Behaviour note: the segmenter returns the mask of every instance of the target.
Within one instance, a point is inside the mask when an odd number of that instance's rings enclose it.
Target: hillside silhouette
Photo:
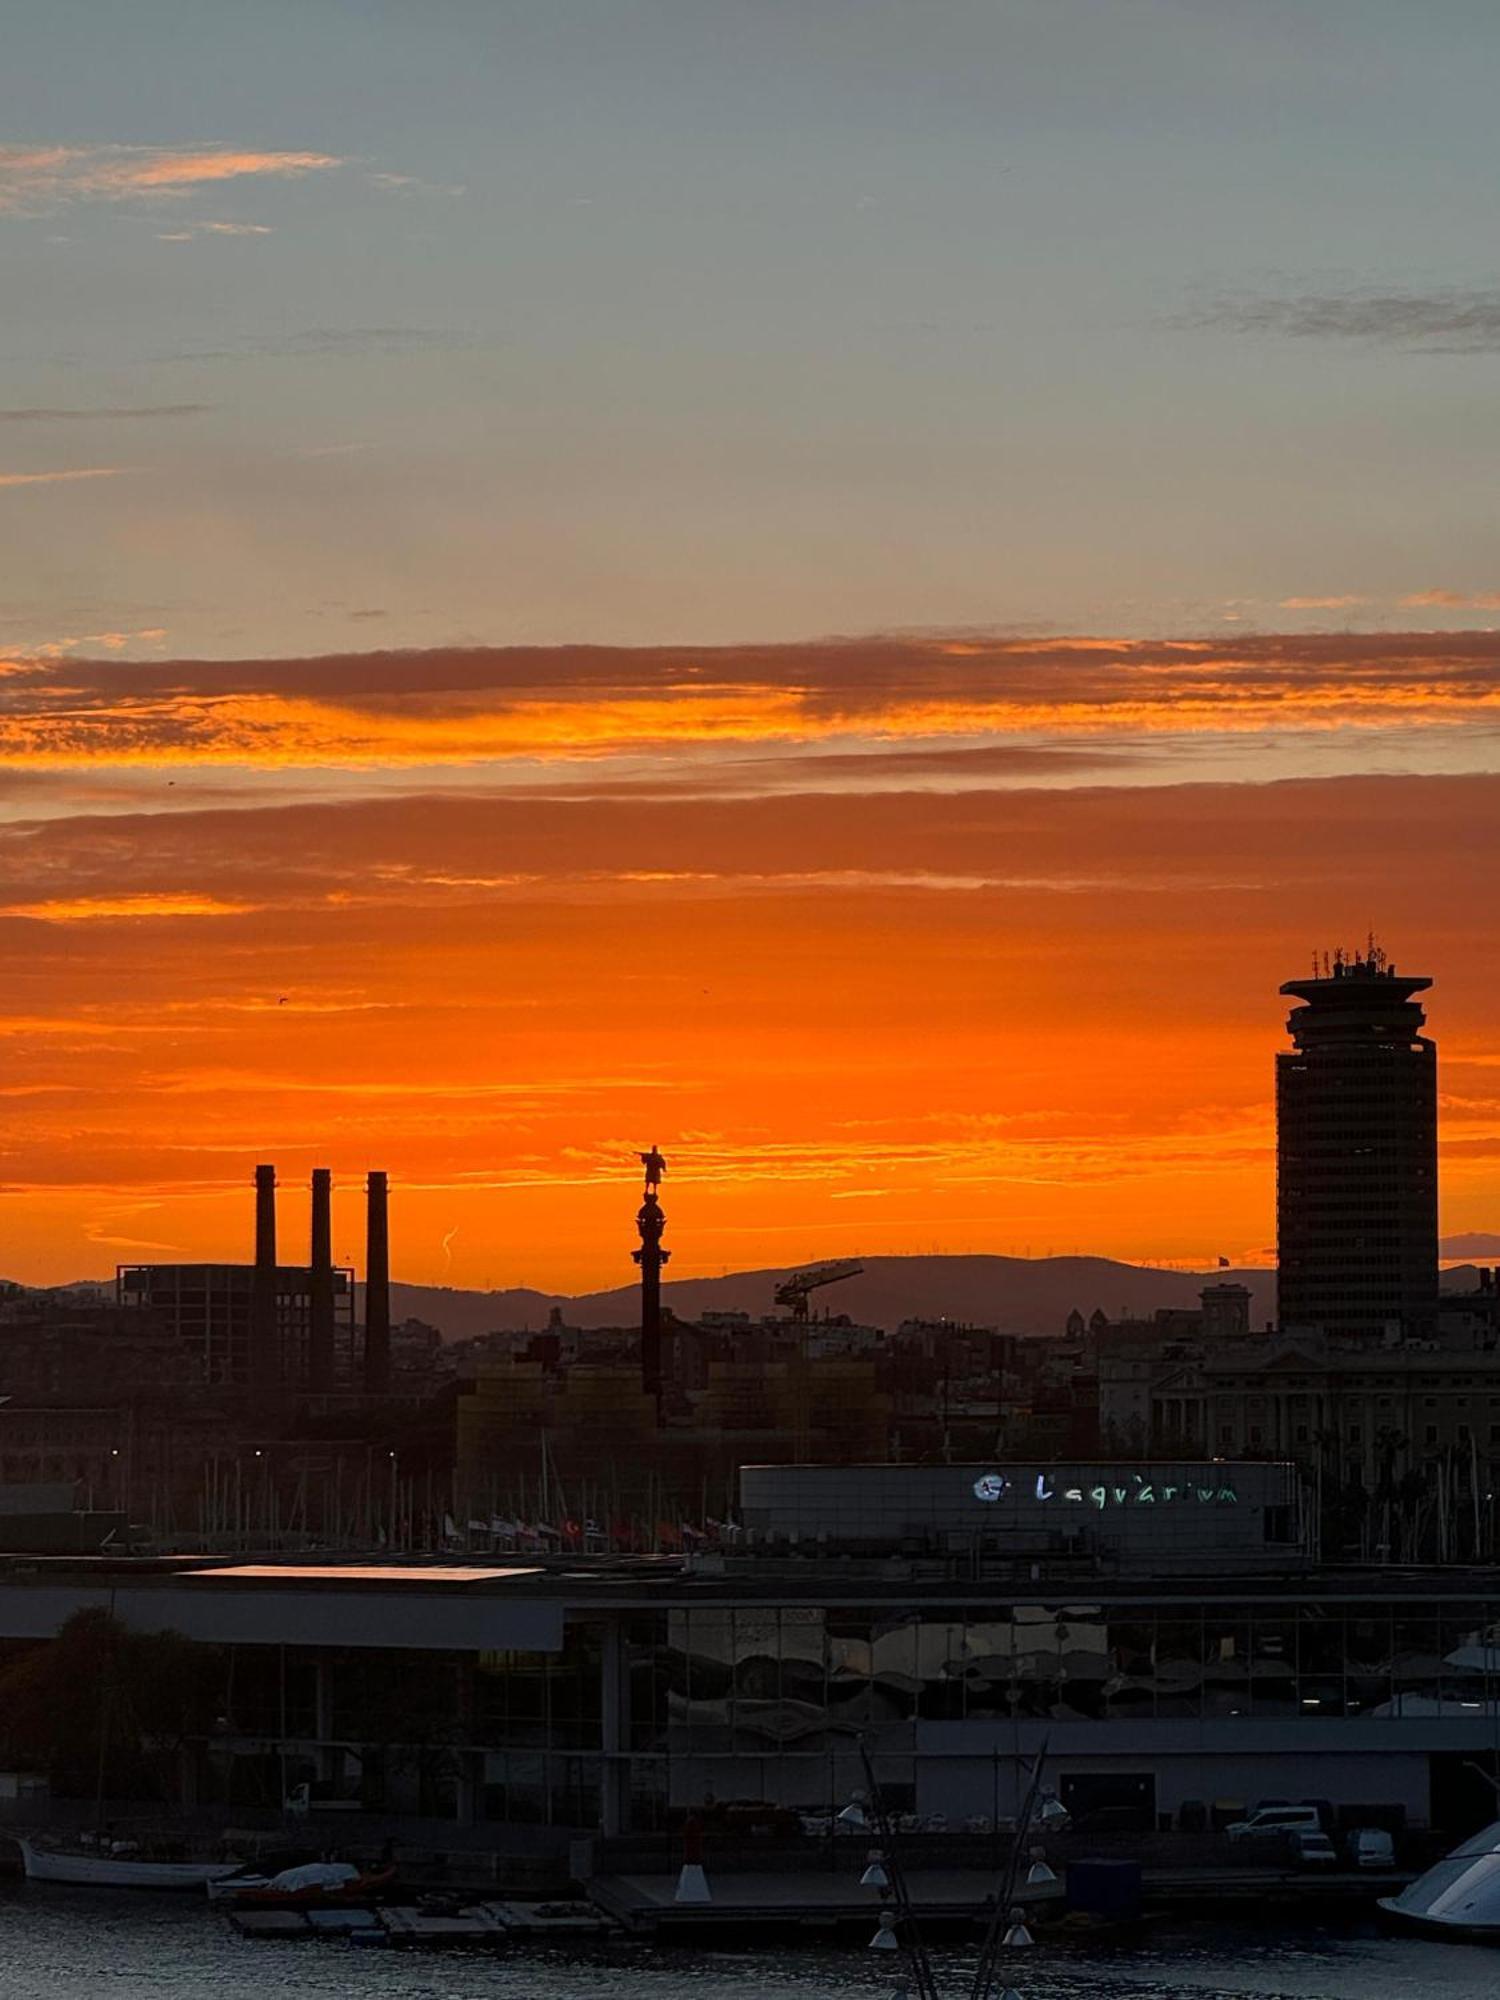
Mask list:
[[[1147,1315],[1161,1307],[1194,1307],[1203,1284],[1231,1280],[1246,1284],[1252,1292],[1251,1324],[1261,1326],[1274,1313],[1275,1271],[1265,1269],[1192,1272],[1140,1266],[1105,1258],[1076,1256],[1031,1259],[996,1255],[928,1255],[867,1257],[863,1274],[813,1294],[815,1310],[846,1314],[861,1324],[892,1328],[909,1318],[945,1318],[987,1325],[1018,1334],[1060,1333],[1071,1309],[1114,1317]],[[418,1318],[438,1327],[449,1340],[492,1331],[540,1328],[555,1305],[568,1323],[586,1328],[634,1323],[639,1309],[635,1285],[572,1296],[521,1288],[482,1292],[397,1283],[392,1286],[395,1316]],[[665,1283],[663,1300],[681,1319],[696,1319],[705,1311],[746,1311],[753,1317],[774,1313],[775,1285],[800,1266],[784,1266]]]

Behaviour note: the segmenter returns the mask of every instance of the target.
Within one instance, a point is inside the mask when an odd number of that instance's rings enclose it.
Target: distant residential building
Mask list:
[[[533,1336],[529,1354],[481,1364],[475,1377],[463,1380],[455,1404],[455,1479],[461,1507],[478,1516],[536,1507],[544,1453],[548,1488],[576,1511],[638,1514],[668,1506],[698,1511],[704,1491],[723,1496],[742,1460],[884,1461],[892,1453],[893,1399],[880,1389],[875,1359],[798,1353],[774,1345],[785,1337],[766,1327],[710,1333],[679,1325],[667,1328],[668,1353],[682,1346],[690,1364],[659,1399],[642,1390],[634,1330],[602,1329],[584,1336],[600,1359],[570,1362],[539,1347],[550,1336]]]
[[[1241,1337],[1249,1334],[1252,1294],[1246,1285],[1233,1282],[1223,1282],[1206,1286],[1200,1293],[1202,1328],[1205,1338],[1218,1339]]]

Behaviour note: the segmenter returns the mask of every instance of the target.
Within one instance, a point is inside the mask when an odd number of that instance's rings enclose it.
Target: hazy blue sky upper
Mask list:
[[[474,640],[735,641],[938,624],[1128,631],[1398,623],[1467,623],[1500,588],[1493,547],[1500,294],[1495,268],[1500,12],[1489,0],[510,0],[506,0],[5,0],[0,90],[4,351],[0,364],[0,503],[9,568],[0,643],[17,648],[110,630],[200,657]]]

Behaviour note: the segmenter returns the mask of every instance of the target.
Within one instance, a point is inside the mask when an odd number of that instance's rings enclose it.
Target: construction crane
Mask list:
[[[845,1261],[793,1272],[775,1288],[774,1303],[789,1308],[794,1322],[806,1322],[809,1317],[809,1296],[814,1290],[861,1274],[864,1267],[857,1261]]]

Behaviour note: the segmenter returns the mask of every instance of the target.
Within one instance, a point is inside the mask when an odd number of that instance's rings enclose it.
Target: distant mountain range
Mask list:
[[[1194,1307],[1204,1284],[1229,1280],[1246,1284],[1252,1292],[1252,1324],[1261,1325],[1274,1314],[1275,1273],[1266,1269],[1198,1273],[1137,1266],[1104,1258],[1078,1256],[1031,1259],[994,1255],[916,1255],[866,1257],[862,1274],[812,1294],[813,1310],[846,1314],[860,1324],[892,1328],[908,1318],[948,1318],[1022,1334],[1059,1333],[1074,1306],[1088,1316],[1098,1307],[1111,1317],[1148,1315],[1159,1307]],[[439,1328],[448,1340],[491,1331],[541,1328],[555,1305],[568,1323],[585,1328],[632,1324],[638,1312],[638,1292],[633,1285],[576,1296],[521,1289],[479,1292],[397,1283],[393,1284],[393,1318],[415,1317]],[[745,1311],[756,1317],[775,1312],[774,1289],[799,1266],[786,1266],[663,1284],[664,1301],[680,1318],[691,1321],[707,1311]]]
[[[1148,1316],[1159,1308],[1193,1308],[1204,1284],[1230,1281],[1245,1284],[1252,1294],[1251,1325],[1261,1327],[1275,1316],[1275,1271],[1267,1268],[1180,1271],[1087,1256],[1028,1258],[993,1255],[914,1255],[866,1257],[861,1274],[812,1294],[814,1310],[846,1314],[859,1324],[891,1328],[910,1318],[947,1318],[1021,1334],[1059,1334],[1074,1307],[1087,1317],[1100,1308],[1111,1318]],[[567,1323],[586,1328],[633,1324],[639,1311],[635,1285],[574,1296],[525,1288],[477,1291],[396,1282],[391,1286],[394,1319],[416,1318],[436,1327],[450,1342],[493,1331],[541,1329],[555,1305]],[[680,1318],[693,1321],[706,1311],[744,1311],[756,1318],[773,1312],[776,1285],[803,1266],[786,1266],[666,1283],[663,1299]],[[1444,1290],[1464,1291],[1478,1288],[1477,1268],[1465,1263],[1442,1273]],[[82,1281],[53,1291],[113,1293],[113,1286]]]

